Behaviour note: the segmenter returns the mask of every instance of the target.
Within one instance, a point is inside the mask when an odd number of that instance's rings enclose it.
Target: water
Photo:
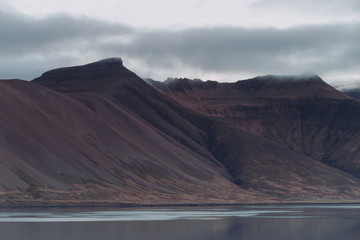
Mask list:
[[[122,240],[134,240],[138,239],[161,240],[169,239],[174,240],[210,240],[214,239],[229,240],[311,240],[360,240],[360,205],[318,205],[316,206],[272,206],[209,208],[125,209],[62,209],[12,210],[0,209],[0,239],[9,240]]]

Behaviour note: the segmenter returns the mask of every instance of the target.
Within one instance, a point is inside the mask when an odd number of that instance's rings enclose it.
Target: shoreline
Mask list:
[[[270,203],[214,203],[200,203],[178,204],[132,204],[128,203],[124,204],[77,204],[69,204],[35,205],[0,205],[0,209],[35,209],[40,208],[53,209],[60,208],[64,209],[87,208],[94,208],[92,209],[101,208],[105,209],[116,208],[122,209],[133,208],[163,208],[170,207],[179,208],[192,207],[196,208],[207,207],[237,207],[276,206],[282,207],[283,206],[296,206],[327,205],[331,206],[338,205],[360,205],[360,200],[359,202],[353,201],[341,201],[337,202],[333,201],[325,202],[292,202]]]

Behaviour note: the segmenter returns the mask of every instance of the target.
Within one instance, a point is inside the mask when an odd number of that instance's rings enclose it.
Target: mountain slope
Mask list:
[[[24,205],[124,204],[245,203],[291,201],[332,201],[355,200],[360,197],[360,183],[358,179],[345,172],[303,155],[255,133],[242,129],[226,119],[218,119],[205,112],[201,113],[184,102],[185,107],[169,95],[155,89],[124,67],[121,59],[107,59],[95,63],[52,70],[31,82],[17,80],[0,81],[0,195],[1,204]],[[339,94],[347,101],[349,97]]]
[[[271,75],[232,83],[203,82],[198,80],[178,79],[167,81],[163,83],[149,81],[149,83],[173,99],[186,106],[209,116],[223,120],[237,127],[265,137],[270,140],[274,141],[306,156],[323,162],[352,174],[360,178],[360,147],[358,143],[360,139],[360,125],[358,120],[360,116],[360,104],[346,95],[338,91],[327,84],[317,76],[274,76]]]
[[[103,104],[104,100],[109,104],[123,108],[146,122],[168,137],[190,150],[204,157],[213,164],[219,164],[225,167],[234,182],[242,188],[254,190],[284,199],[291,198],[304,199],[352,197],[357,194],[358,180],[345,173],[319,163],[287,149],[278,144],[268,141],[260,136],[236,129],[224,122],[203,115],[185,108],[170,98],[163,95],[145,83],[139,78],[124,67],[119,59],[107,59],[99,62],[77,67],[65,68],[53,70],[43,74],[40,78],[35,79],[34,82],[66,94],[82,102],[107,121],[117,119],[118,111],[114,108],[111,115],[109,115],[108,107]],[[111,122],[115,128],[123,124],[116,122]],[[87,83],[83,89],[79,83]],[[276,174],[281,168],[284,174]],[[313,184],[317,185],[316,190],[314,190]],[[100,103],[97,98],[103,99]],[[336,184],[333,179],[338,179]],[[323,94],[329,94],[325,90]],[[107,72],[105,76],[102,72]]]
[[[134,115],[100,97],[94,100],[102,107],[108,105],[117,115],[115,119],[117,126],[111,124],[102,116],[94,112],[78,101],[32,83],[15,81],[0,81],[1,101],[1,187],[3,204],[73,204],[104,203],[196,203],[206,197],[206,201],[212,202],[233,201],[253,201],[256,194],[240,189],[229,180],[230,176],[220,164],[216,164],[182,146]],[[110,117],[112,111],[103,108]]]

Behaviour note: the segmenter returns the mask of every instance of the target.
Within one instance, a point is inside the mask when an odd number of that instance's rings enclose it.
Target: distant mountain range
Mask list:
[[[354,89],[349,89],[343,90],[344,93],[352,97],[352,98],[359,99],[360,99],[360,88],[352,88]]]
[[[183,79],[170,79],[164,82],[142,79],[124,67],[121,58],[112,58],[85,65],[51,70],[30,82],[19,80],[1,80],[0,86],[0,206],[91,205],[137,205],[264,203],[295,202],[331,202],[358,201],[360,193],[360,102],[349,95],[338,91],[315,75],[291,76],[264,76],[232,83]]]

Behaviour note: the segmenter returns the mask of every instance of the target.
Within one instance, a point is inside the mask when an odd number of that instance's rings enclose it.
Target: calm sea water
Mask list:
[[[271,206],[212,208],[122,209],[93,210],[85,209],[40,209],[29,211],[0,209],[0,240],[7,240],[134,240],[138,239],[163,240],[167,239],[176,240],[180,239],[189,240],[193,239],[202,240],[220,239],[225,240],[316,240],[360,240],[360,205],[317,205],[315,206]]]

